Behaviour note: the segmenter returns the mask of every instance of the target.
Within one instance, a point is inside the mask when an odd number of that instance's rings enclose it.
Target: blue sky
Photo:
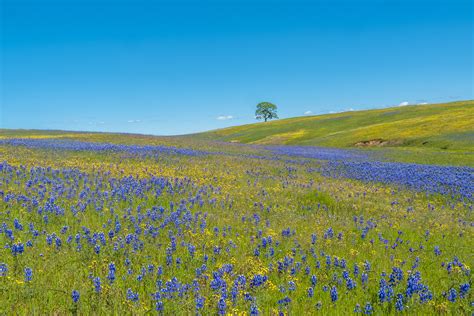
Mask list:
[[[1,0],[0,127],[132,132],[163,135],[187,133],[253,122],[255,106],[259,101],[269,101],[278,105],[280,117],[285,117],[397,105],[404,102],[415,104],[427,102],[434,103],[473,98],[473,6],[470,0],[425,1],[421,0],[305,1],[187,1],[61,0],[51,1]]]

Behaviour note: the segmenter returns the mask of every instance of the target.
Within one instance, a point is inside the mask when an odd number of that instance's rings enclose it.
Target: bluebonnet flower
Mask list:
[[[366,260],[364,263],[364,270],[367,272],[371,271],[371,266],[370,262]]]
[[[7,264],[3,263],[0,263],[0,277],[2,277],[6,276],[8,271],[8,267]]]
[[[23,226],[19,221],[18,219],[14,219],[14,228],[17,230],[23,231],[21,230],[23,230]]]
[[[163,311],[164,305],[162,301],[160,300],[158,300],[155,305],[155,310],[159,312],[162,311]]]
[[[403,294],[399,294],[398,293],[397,298],[395,305],[397,311],[403,311],[404,309]]]
[[[334,232],[331,226],[324,234],[323,237],[326,239],[335,237],[334,236]]]
[[[80,294],[77,290],[73,290],[71,295],[73,302],[73,303],[77,303],[78,302],[80,298]]]
[[[287,304],[291,303],[291,299],[289,297],[285,297],[285,298],[279,300],[278,303],[280,305],[289,305]]]
[[[361,313],[362,311],[360,304],[357,303],[354,309],[354,313]]]
[[[101,291],[102,290],[100,277],[95,277],[94,279],[93,277],[93,282],[96,293],[100,293]]]
[[[406,295],[408,298],[413,296],[413,294],[418,293],[420,298],[420,301],[423,303],[432,299],[433,296],[431,292],[428,287],[421,282],[421,275],[419,271],[418,271],[414,273],[413,273],[408,277],[407,284]]]
[[[461,284],[460,287],[459,294],[461,298],[464,298],[470,289],[470,283],[463,283],[465,284]],[[0,271],[0,276],[1,274],[1,269]]]
[[[137,302],[139,300],[139,296],[138,293],[133,292],[129,287],[127,290],[126,296],[128,301],[129,300],[133,302]]]
[[[254,298],[250,295],[251,294],[247,292],[245,293],[244,294],[244,300],[247,301],[254,301]]]
[[[337,301],[338,297],[337,287],[333,286],[330,291],[331,301],[333,302]]]
[[[403,278],[403,272],[400,268],[396,267],[393,267],[392,272],[389,277],[389,284],[393,286],[394,285],[398,284]]]
[[[359,274],[359,270],[360,272],[359,266],[356,264],[354,264],[354,270],[353,272],[355,277],[357,277]]]
[[[295,282],[291,281],[288,282],[288,287],[289,291],[294,291],[296,288],[296,286]]]
[[[348,290],[351,290],[355,288],[356,286],[356,282],[352,279],[350,278],[351,277],[347,278],[346,282],[346,286]]]
[[[250,308],[250,314],[251,316],[255,316],[259,315],[259,311],[257,306],[254,304],[252,304]]]
[[[14,239],[14,235],[12,230],[10,229],[5,229],[5,231],[4,232],[7,237],[8,238],[13,241]]]
[[[193,258],[196,250],[195,246],[191,244],[189,244],[188,247],[188,251],[191,257]]]
[[[24,245],[21,243],[16,244],[12,245],[11,250],[12,253],[15,257],[18,254],[22,254],[24,251]]]
[[[362,273],[361,278],[362,284],[365,285],[367,284],[368,280],[368,274],[366,273]]]
[[[224,298],[222,297],[221,297],[218,302],[218,306],[217,304],[218,310],[218,314],[221,315],[225,315],[227,306]]]
[[[195,300],[196,308],[198,310],[203,308],[204,307],[205,299],[205,298],[201,296],[197,296]]]
[[[414,270],[418,267],[420,262],[420,258],[417,256],[415,259],[415,261],[412,267],[412,270]]]
[[[114,263],[112,261],[109,265],[109,271],[107,277],[108,281],[109,279],[110,283],[113,283],[115,281],[116,277],[115,275],[116,271],[116,267]]]
[[[28,267],[27,266],[24,270],[25,276],[25,282],[30,282],[32,280],[33,274],[32,269]]]
[[[448,291],[447,298],[450,302],[455,302],[457,297],[457,293],[456,289],[452,288]]]
[[[379,292],[379,296],[380,302],[390,302],[393,295],[393,288],[387,283],[385,279],[381,279],[380,281]]]
[[[423,285],[423,287],[421,291],[419,292],[420,302],[423,303],[424,303],[433,299],[433,295],[431,291],[430,291],[426,285]]]
[[[364,309],[364,313],[367,315],[368,315],[372,314],[373,310],[373,307],[372,306],[368,301]]]
[[[330,268],[331,264],[331,258],[328,254],[326,257],[326,265],[328,269]]]
[[[253,287],[258,287],[262,285],[267,281],[267,277],[258,274],[254,276],[250,282],[250,286]]]

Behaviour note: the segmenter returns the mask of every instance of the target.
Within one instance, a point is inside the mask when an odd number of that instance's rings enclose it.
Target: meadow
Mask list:
[[[430,163],[407,149],[378,150],[225,143],[201,135],[185,137],[156,137],[139,135],[2,130],[0,136],[0,267],[0,314],[74,314],[253,315],[448,314],[471,315],[474,304],[472,281],[474,222],[473,214],[474,170],[472,165],[456,159],[464,154],[448,151],[444,159],[432,148],[435,163],[442,159],[444,166]]]
[[[218,140],[250,144],[279,145],[305,145],[344,148],[351,148],[356,147],[370,149],[379,154],[379,158],[391,159],[396,161],[451,165],[468,165],[474,168],[474,159],[472,152],[474,141],[474,100],[468,100],[448,103],[402,106],[377,109],[298,117],[272,121],[264,124],[260,123],[237,126],[202,133],[192,136],[201,139]]]

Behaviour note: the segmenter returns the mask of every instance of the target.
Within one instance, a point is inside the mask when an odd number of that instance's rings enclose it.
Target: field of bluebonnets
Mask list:
[[[310,147],[261,147],[163,138],[157,143],[127,136],[116,136],[115,141],[90,142],[69,136],[61,138],[0,138],[0,314],[243,314],[253,315],[302,314],[472,314],[474,302],[472,280],[474,223],[473,216],[474,169],[470,167],[433,166],[392,162],[374,158],[371,152]]]

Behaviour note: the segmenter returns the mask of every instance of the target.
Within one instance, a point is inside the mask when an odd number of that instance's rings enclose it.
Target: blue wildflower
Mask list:
[[[461,298],[464,298],[470,289],[471,285],[468,283],[463,283],[465,284],[461,284],[460,287],[459,294]],[[1,276],[1,272],[0,274]]]
[[[164,305],[162,301],[160,300],[158,300],[155,305],[155,310],[159,312],[162,311],[163,311]]]
[[[450,302],[455,302],[457,297],[457,293],[456,289],[452,288],[448,291],[447,298]]]
[[[259,315],[259,311],[257,306],[254,304],[252,304],[250,308],[250,314],[251,316],[255,316]]]
[[[218,306],[217,304],[218,310],[218,314],[221,315],[225,315],[227,306],[226,303],[225,299],[222,297],[221,297],[218,302]]]
[[[205,298],[201,296],[197,296],[195,300],[196,308],[198,310],[203,308],[204,307],[205,299]]]
[[[71,295],[73,302],[73,303],[77,303],[78,302],[80,298],[80,294],[77,290],[73,290]]]
[[[364,313],[367,315],[368,315],[372,314],[373,310],[373,307],[372,306],[368,301],[364,309]]]
[[[33,274],[32,269],[28,267],[27,266],[24,270],[25,276],[25,282],[30,282],[32,280]]]
[[[93,282],[96,293],[100,293],[101,291],[102,290],[100,277],[95,277],[93,280]]]
[[[126,297],[128,301],[129,300],[133,302],[137,302],[139,299],[139,297],[138,293],[133,292],[130,288],[128,288],[126,293]]]
[[[0,276],[2,277],[6,276],[8,271],[8,267],[7,264],[3,263],[0,263]]]
[[[397,311],[402,311],[404,310],[403,295],[404,294],[399,294],[398,293],[397,298],[395,305]]]
[[[354,309],[354,313],[361,313],[362,311],[360,304],[356,304],[356,305]]]
[[[338,297],[337,287],[333,286],[330,291],[331,301],[333,302],[337,301]]]

